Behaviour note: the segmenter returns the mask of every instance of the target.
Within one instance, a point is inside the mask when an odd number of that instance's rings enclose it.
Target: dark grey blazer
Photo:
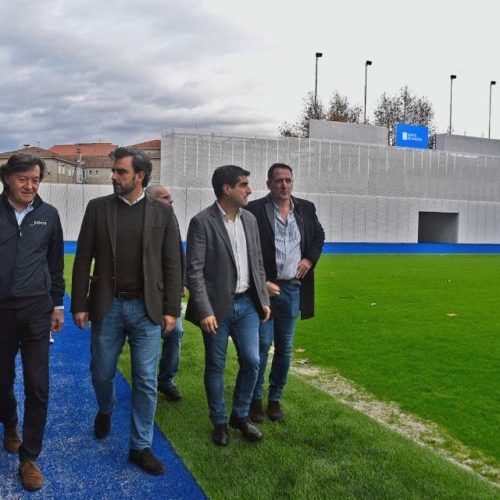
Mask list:
[[[226,316],[232,304],[237,282],[237,269],[230,241],[218,205],[214,203],[191,219],[187,236],[187,283],[190,295],[185,316],[188,320],[199,326],[200,321],[209,316],[215,316],[219,326]],[[251,289],[252,298],[260,317],[264,315],[264,306],[269,306],[269,298],[267,290],[258,229],[255,217],[244,209],[241,214],[246,237],[250,274],[252,282]]]
[[[109,309],[115,293],[115,279],[116,273],[128,271],[116,268],[115,260],[116,246],[116,208],[119,201],[115,194],[91,200],[87,207],[80,231],[73,270],[71,312],[89,312],[90,321],[100,321]],[[180,296],[182,287],[181,266],[179,247],[179,234],[173,209],[146,194],[143,233],[143,253],[144,299],[147,312],[153,322],[160,324],[165,314],[176,317],[180,316]],[[93,272],[91,277],[91,262],[95,260]]]

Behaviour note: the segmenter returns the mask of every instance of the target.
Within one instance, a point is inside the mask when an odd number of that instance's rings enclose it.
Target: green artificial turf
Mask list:
[[[401,255],[337,256],[322,256],[318,268],[316,286],[317,307],[315,319],[297,323],[295,345],[306,350],[301,356],[307,356],[312,364],[332,368],[359,384],[380,398],[398,402],[403,409],[437,423],[466,445],[480,450],[500,462],[500,256],[490,255],[405,256]]]
[[[245,443],[236,431],[231,431],[231,444],[226,448],[217,448],[210,440],[211,427],[203,384],[203,344],[199,331],[185,321],[186,330],[183,341],[181,366],[177,381],[184,397],[179,403],[168,403],[160,396],[156,418],[158,424],[209,497],[214,499],[259,498],[499,498],[498,489],[427,450],[389,431],[360,413],[336,402],[333,398],[292,376],[289,381],[283,403],[287,419],[281,424],[266,422],[260,426],[265,438],[262,443]],[[305,346],[310,361],[324,366],[339,367],[336,354],[340,351],[335,327],[352,323],[355,332],[357,321],[348,321],[349,313],[340,323],[339,304],[338,292],[331,289],[330,279],[341,276],[341,263],[353,273],[353,265],[346,266],[349,260],[356,263],[356,258],[324,257],[320,269],[319,291],[330,295],[331,304],[321,301],[320,319],[300,324],[299,344]],[[229,409],[236,368],[234,348],[230,345],[226,381],[226,399]],[[356,338],[346,336],[343,358],[348,366],[369,365],[359,355],[350,357],[348,347]],[[122,372],[130,380],[128,351],[126,348],[119,362]],[[384,331],[381,320],[379,326],[385,333],[385,342],[404,333],[400,330],[392,335],[389,327]],[[342,294],[350,294],[353,301],[357,293],[348,291],[352,284],[344,281]],[[313,323],[323,321],[321,336],[314,335]],[[367,306],[368,314],[375,315],[374,309],[384,302],[380,297],[369,301],[379,301],[378,306]],[[413,370],[428,370],[425,362],[422,367],[416,363]],[[378,363],[383,366],[388,361],[387,354]],[[398,349],[388,347],[387,352],[397,354]],[[381,367],[374,363],[372,368],[375,373]],[[70,257],[67,262],[67,274],[72,261]],[[352,344],[352,352],[361,352]],[[312,330],[304,331],[305,324]],[[331,349],[329,357],[324,351]],[[386,291],[385,298],[392,295]]]
[[[430,451],[394,434],[363,414],[337,403],[333,398],[292,376],[289,381],[283,403],[286,418],[284,423],[267,422],[259,426],[265,436],[261,443],[246,443],[236,431],[230,429],[231,441],[227,448],[216,447],[211,441],[211,428],[203,383],[203,345],[200,332],[187,322],[182,349],[182,365],[176,381],[184,396],[180,402],[170,403],[160,396],[157,411],[157,423],[209,497],[214,499],[257,498],[337,499],[356,498],[392,499],[411,498],[500,498],[495,488]],[[230,410],[237,363],[234,346],[230,343],[228,365],[226,372],[226,402]],[[126,348],[119,363],[123,372],[130,381],[130,361]]]

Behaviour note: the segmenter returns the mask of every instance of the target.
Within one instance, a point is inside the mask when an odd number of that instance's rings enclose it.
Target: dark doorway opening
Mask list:
[[[419,212],[418,237],[418,243],[457,243],[458,239],[458,213],[430,212]]]

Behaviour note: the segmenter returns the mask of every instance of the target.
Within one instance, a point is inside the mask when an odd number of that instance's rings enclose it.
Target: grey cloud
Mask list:
[[[253,111],[240,106],[210,105],[224,100],[224,74],[215,85],[216,74],[209,83],[205,79],[211,61],[252,45],[245,34],[239,33],[206,11],[198,0],[178,2],[154,0],[140,3],[132,0],[101,3],[79,0],[71,2],[52,0],[35,3],[22,1],[0,4],[0,18],[4,20],[0,36],[0,60],[2,64],[2,78],[0,82],[0,150],[14,149],[27,142],[40,141],[45,148],[55,143],[96,140],[100,138],[126,144],[138,137],[156,137],[167,127],[191,127],[195,124],[209,128],[265,126],[266,116],[255,117]],[[235,92],[248,91],[251,82],[233,83],[233,88],[227,88],[227,96],[234,98]],[[184,82],[173,83],[178,72],[189,76]]]

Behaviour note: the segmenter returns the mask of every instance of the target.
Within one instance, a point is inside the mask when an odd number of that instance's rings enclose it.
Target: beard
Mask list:
[[[135,184],[132,180],[130,183],[121,185],[122,184],[114,183],[113,181],[113,189],[115,193],[121,196],[125,196],[130,193],[135,189]]]

